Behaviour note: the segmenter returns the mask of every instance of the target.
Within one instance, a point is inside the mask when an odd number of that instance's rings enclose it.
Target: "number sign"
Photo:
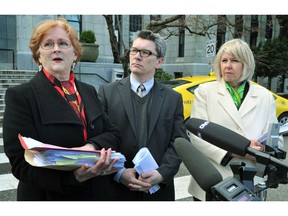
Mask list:
[[[217,40],[213,39],[206,42],[206,57],[208,58],[214,56],[215,56],[216,52],[216,41]]]

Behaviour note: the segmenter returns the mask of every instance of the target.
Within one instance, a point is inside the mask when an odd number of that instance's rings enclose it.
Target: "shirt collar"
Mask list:
[[[144,97],[152,88],[154,84],[154,76],[153,78],[144,83],[142,83],[145,87],[145,90],[142,92],[143,94]],[[130,77],[131,89],[135,92],[137,93],[137,89],[138,87],[141,83],[135,79],[131,73]]]

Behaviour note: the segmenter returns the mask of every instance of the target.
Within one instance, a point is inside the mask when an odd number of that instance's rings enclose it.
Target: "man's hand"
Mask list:
[[[138,179],[147,183],[151,184],[152,186],[155,185],[156,185],[160,183],[164,180],[161,174],[156,170],[152,170],[152,171],[144,173],[141,174]]]
[[[137,179],[138,175],[136,171],[132,168],[127,168],[123,173],[120,178],[120,182],[133,191],[137,191],[148,192],[149,189],[152,185],[150,183]]]

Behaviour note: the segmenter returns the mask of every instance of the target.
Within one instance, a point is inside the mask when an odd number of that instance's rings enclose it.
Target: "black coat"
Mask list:
[[[12,173],[19,181],[17,196],[17,200],[113,200],[114,195],[110,184],[113,179],[109,176],[96,177],[80,184],[74,177],[73,171],[60,171],[44,168],[34,167],[27,163],[24,158],[24,151],[18,139],[18,134],[38,140],[45,143],[53,144],[65,147],[78,147],[84,145],[83,131],[83,127],[80,120],[72,108],[68,103],[57,91],[51,83],[46,77],[43,72],[38,72],[35,77],[27,83],[14,87],[8,88],[6,92],[5,99],[6,104],[3,123],[3,132],[4,150],[12,166]],[[95,89],[93,86],[74,80],[83,102],[87,121],[87,125],[88,140],[91,140],[99,149],[103,147],[118,150],[118,145],[120,141],[120,134],[117,128],[114,127],[107,116],[103,111]]]

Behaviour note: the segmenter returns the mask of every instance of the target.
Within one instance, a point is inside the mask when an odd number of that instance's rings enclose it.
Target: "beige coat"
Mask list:
[[[269,130],[268,129],[270,123],[277,122],[275,101],[272,94],[265,88],[259,85],[255,85],[249,82],[250,88],[239,110],[238,111],[225,85],[225,83],[222,79],[220,82],[216,81],[203,84],[198,87],[195,91],[195,98],[192,109],[191,117],[193,117],[210,121],[226,127],[244,136],[249,139],[256,139]],[[188,132],[190,136],[191,143],[200,150],[203,154],[207,156],[212,163],[220,172],[224,179],[229,176],[234,176],[228,164],[226,167],[220,165],[220,164],[227,151],[219,148],[203,140]],[[205,200],[205,193],[198,185],[192,176],[188,189],[189,193],[201,200]],[[254,162],[242,159],[247,166],[255,166]],[[281,144],[283,144],[283,137],[280,137]],[[205,171],[204,166],[202,171]],[[235,157],[233,161],[237,160]]]

